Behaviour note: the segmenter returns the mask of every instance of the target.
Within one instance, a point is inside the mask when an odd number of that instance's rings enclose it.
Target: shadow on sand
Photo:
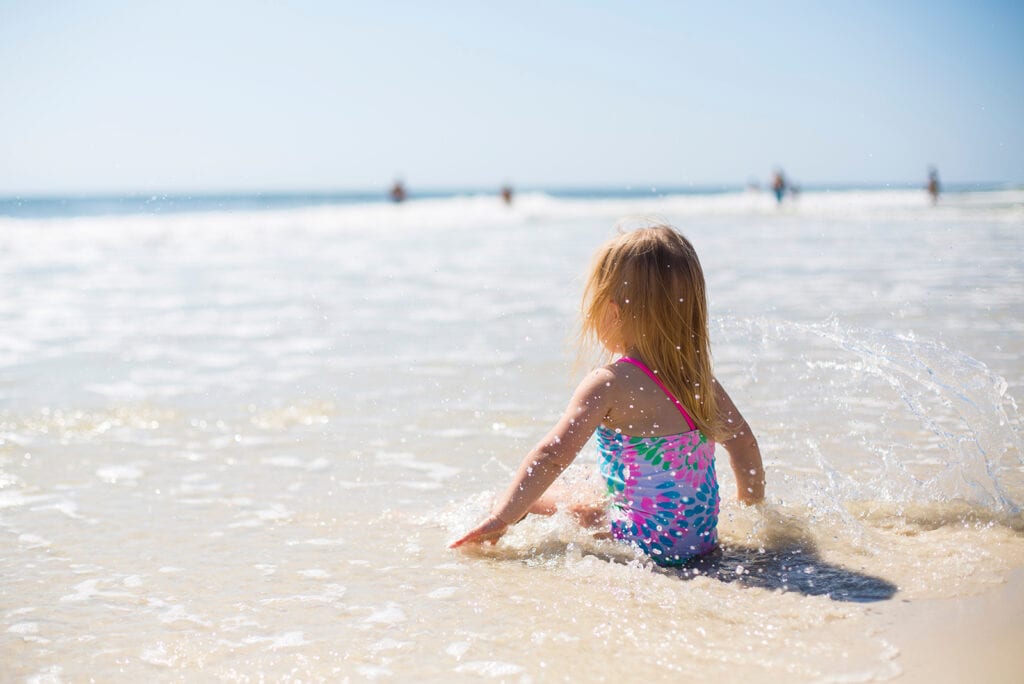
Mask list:
[[[663,571],[687,579],[702,575],[720,581],[773,590],[792,591],[811,596],[827,596],[833,600],[860,603],[888,600],[896,593],[899,587],[884,579],[825,562],[819,558],[812,545],[766,550],[733,546],[720,548],[709,554],[696,558],[679,568],[664,568]]]

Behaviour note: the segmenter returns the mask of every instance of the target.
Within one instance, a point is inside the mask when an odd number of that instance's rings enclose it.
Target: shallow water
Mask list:
[[[702,675],[790,681],[884,679],[899,672],[898,645],[887,641],[872,618],[906,601],[980,594],[1024,566],[1024,473],[1016,396],[1022,392],[1024,192],[951,196],[935,209],[914,192],[804,194],[798,205],[778,211],[767,198],[747,195],[599,201],[523,196],[510,211],[489,197],[239,213],[0,220],[0,507],[0,673],[5,680],[159,679],[436,680],[493,678],[510,681],[611,680]],[[756,510],[723,500],[722,552],[681,571],[660,570],[614,542],[594,540],[561,517],[525,520],[496,547],[455,554],[444,545],[480,517],[523,454],[559,414],[573,386],[570,337],[584,268],[619,216],[637,211],[663,214],[694,239],[708,276],[717,372],[760,436],[769,478],[769,504]],[[566,476],[567,486],[583,492],[594,459],[589,447]],[[722,463],[723,494],[734,485]]]

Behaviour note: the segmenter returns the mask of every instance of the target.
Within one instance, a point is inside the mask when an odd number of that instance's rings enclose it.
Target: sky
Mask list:
[[[0,0],[0,195],[143,192],[339,191],[382,188],[400,176],[411,188],[451,188],[653,185],[741,185],[754,178],[764,182],[777,165],[802,184],[923,183],[929,164],[937,166],[944,182],[1024,182],[1024,3],[1016,2],[641,2],[262,2]]]

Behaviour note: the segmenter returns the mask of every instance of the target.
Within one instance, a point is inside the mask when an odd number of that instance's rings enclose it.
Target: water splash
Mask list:
[[[1024,463],[1016,402],[1007,391],[1007,382],[975,358],[939,343],[884,331],[844,328],[835,320],[814,324],[755,319],[722,319],[715,322],[712,336],[721,341],[717,358],[720,377],[741,404],[759,433],[767,457],[789,481],[808,479],[783,494],[794,502],[810,502],[817,511],[839,512],[855,501],[964,503],[1013,518],[1020,516],[1021,476]]]

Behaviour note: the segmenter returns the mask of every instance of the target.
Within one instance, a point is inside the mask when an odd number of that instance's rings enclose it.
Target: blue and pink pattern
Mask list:
[[[717,544],[717,526],[720,502],[714,464],[714,444],[697,429],[681,434],[645,438],[628,436],[600,425],[597,433],[600,458],[599,467],[611,497],[611,535],[635,543],[659,565],[678,565],[693,557],[713,550]]]

